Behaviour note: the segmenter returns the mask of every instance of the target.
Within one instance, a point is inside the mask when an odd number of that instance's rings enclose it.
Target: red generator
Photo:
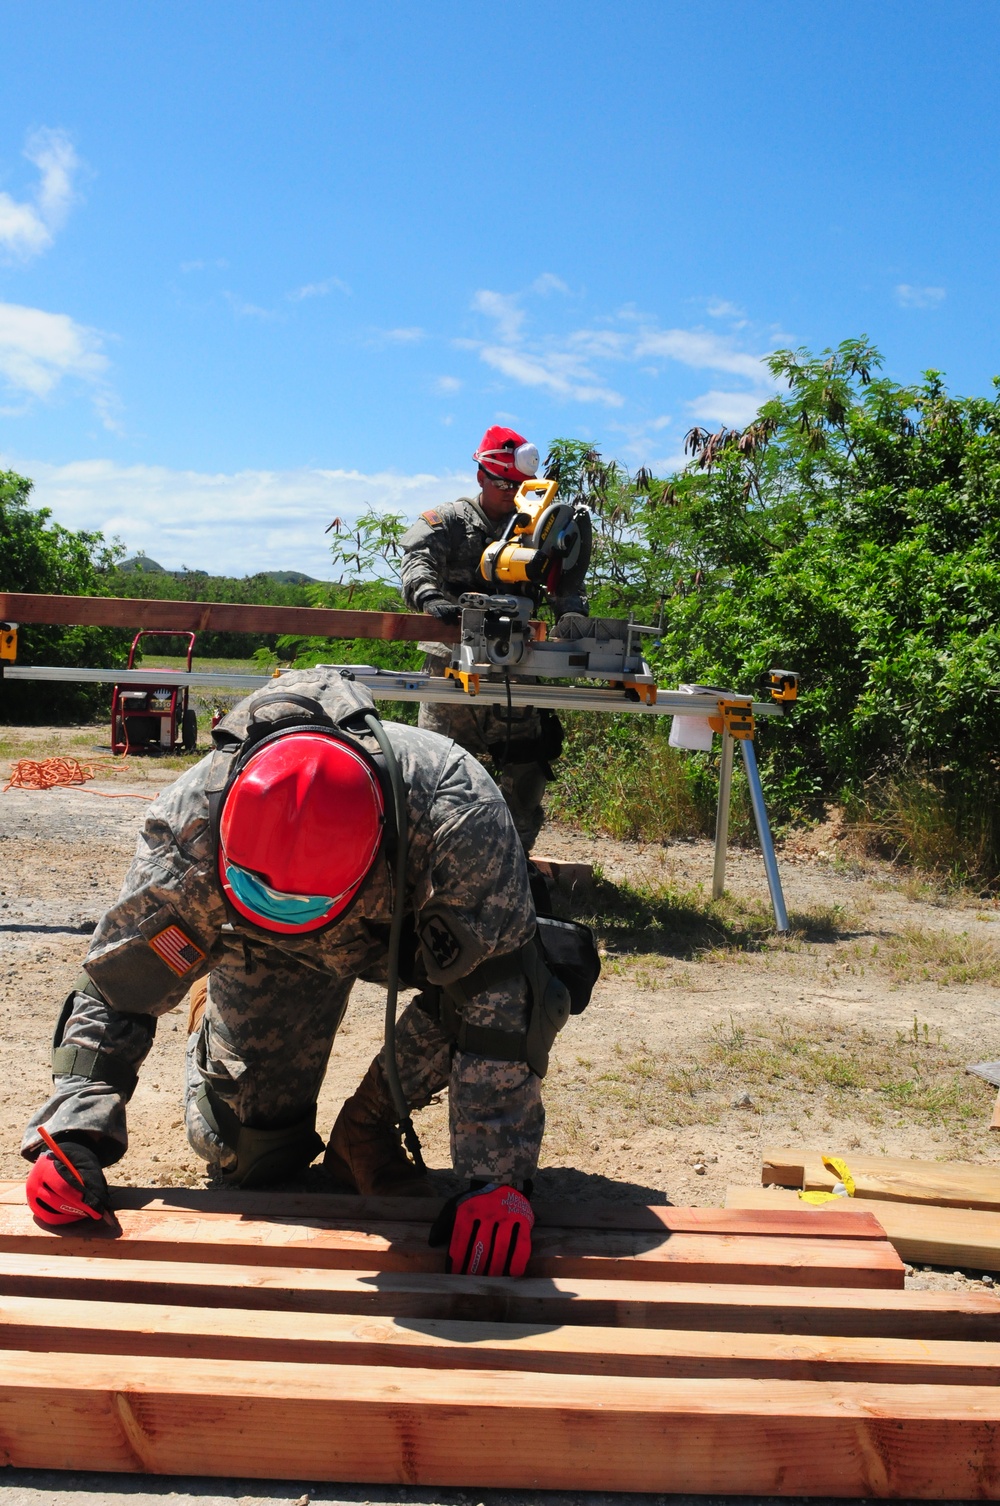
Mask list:
[[[114,687],[111,712],[111,745],[113,754],[135,753],[194,752],[197,746],[197,715],[189,705],[189,689],[155,684],[155,670],[150,670],[151,681],[147,686],[131,685]],[[181,634],[158,630],[142,630],[136,634],[129,652],[127,669],[133,669],[136,650],[143,638],[187,637],[186,669],[191,670],[196,634]]]

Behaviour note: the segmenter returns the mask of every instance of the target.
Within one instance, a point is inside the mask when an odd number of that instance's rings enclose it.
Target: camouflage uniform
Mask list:
[[[451,738],[476,756],[490,755],[526,852],[530,852],[544,820],[542,802],[547,780],[552,777],[548,761],[557,755],[562,740],[554,714],[544,718],[534,708],[513,708],[509,729],[506,709],[462,704],[421,703],[418,725]],[[455,602],[463,592],[478,591],[493,594],[499,589],[483,579],[479,567],[484,549],[501,536],[509,521],[507,517],[493,523],[482,510],[480,498],[463,498],[424,512],[402,539],[404,554],[401,575],[404,597],[409,608],[422,612],[431,599],[444,597]],[[561,595],[551,602],[557,617],[568,612],[587,613],[583,585],[590,554],[588,533],[579,563],[561,579]],[[443,674],[451,652],[440,644],[424,643],[425,666],[434,675]]]
[[[86,1133],[106,1166],[127,1150],[125,1107],[152,1042],[158,1016],[179,1004],[195,981],[210,973],[204,1016],[188,1042],[186,1111],[187,1135],[198,1154],[226,1170],[235,1159],[203,1112],[205,1083],[244,1126],[276,1131],[312,1112],[354,979],[384,982],[393,881],[383,852],[350,909],[329,928],[300,936],[269,933],[227,911],[216,875],[209,796],[224,787],[234,754],[220,747],[179,779],[152,804],[119,898],[100,921],[85,962],[86,975],[66,1002],[56,1037],[54,1092],[26,1130],[21,1152],[32,1160],[41,1148],[37,1124],[55,1133]],[[530,989],[516,958],[536,928],[523,851],[497,787],[476,760],[428,731],[387,723],[407,791],[410,841],[406,902],[415,930],[413,981],[425,988],[399,1019],[397,1053],[403,1089],[414,1108],[449,1088],[452,1154],[459,1175],[511,1181],[533,1175],[544,1125],[539,1077],[521,1060],[502,1060],[461,1048],[434,1017],[434,999],[465,979],[461,1021],[470,1031],[526,1032]],[[318,700],[335,722],[374,706],[367,691],[330,670],[299,671],[243,702],[221,724],[217,735],[243,738],[255,700],[287,689]],[[269,720],[297,710],[279,702],[258,719]]]

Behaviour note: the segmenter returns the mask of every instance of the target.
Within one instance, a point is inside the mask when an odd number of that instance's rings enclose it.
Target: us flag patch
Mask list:
[[[192,942],[178,926],[171,925],[150,939],[148,944],[167,966],[179,977],[183,977],[204,958],[205,954]]]
[[[439,513],[433,509],[429,509],[423,512],[419,515],[432,526],[439,526],[442,520]]]

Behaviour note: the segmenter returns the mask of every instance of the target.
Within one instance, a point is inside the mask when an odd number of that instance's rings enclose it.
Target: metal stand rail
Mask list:
[[[722,740],[713,873],[712,896],[716,900],[724,894],[735,741],[739,741],[778,934],[790,928],[752,740],[754,718],[780,716],[784,707],[774,702],[755,702],[745,697],[727,697],[723,703],[717,694],[659,691],[653,704],[627,698],[623,691],[587,685],[526,685],[510,681],[511,706],[649,716],[704,716],[717,720],[725,704],[746,718],[744,730],[732,734],[730,717],[722,716]],[[121,685],[158,683],[166,687],[252,691],[273,684],[281,675],[230,674],[210,671],[140,670],[4,665],[5,681],[38,681]],[[320,666],[349,672],[365,685],[375,699],[408,702],[474,702],[506,708],[507,689],[503,680],[481,682],[479,695],[470,699],[455,680],[430,675],[425,671],[389,671],[366,665]]]

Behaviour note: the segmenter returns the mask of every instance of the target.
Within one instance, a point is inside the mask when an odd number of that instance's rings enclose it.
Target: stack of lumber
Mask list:
[[[540,1204],[530,1272],[522,1281],[447,1276],[425,1237],[436,1203],[289,1195],[125,1190],[116,1194],[118,1231],[98,1226],[57,1235],[32,1222],[19,1185],[0,1185],[0,1458],[14,1466],[414,1485],[699,1493],[973,1498],[1000,1488],[1000,1301],[988,1295],[905,1292],[902,1264],[870,1214],[836,1209],[820,1218],[803,1208],[751,1211]]]
[[[981,1271],[1000,1271],[1000,1168],[968,1163],[929,1162],[895,1157],[875,1157],[837,1150],[831,1153],[845,1161],[855,1182],[855,1196],[819,1209],[874,1212],[896,1250],[904,1260]],[[800,1149],[771,1149],[764,1152],[762,1176],[763,1186],[830,1192],[837,1178],[823,1163],[820,1150]],[[805,1206],[794,1192],[785,1193],[751,1188],[729,1188],[726,1201],[729,1208],[745,1210]]]

